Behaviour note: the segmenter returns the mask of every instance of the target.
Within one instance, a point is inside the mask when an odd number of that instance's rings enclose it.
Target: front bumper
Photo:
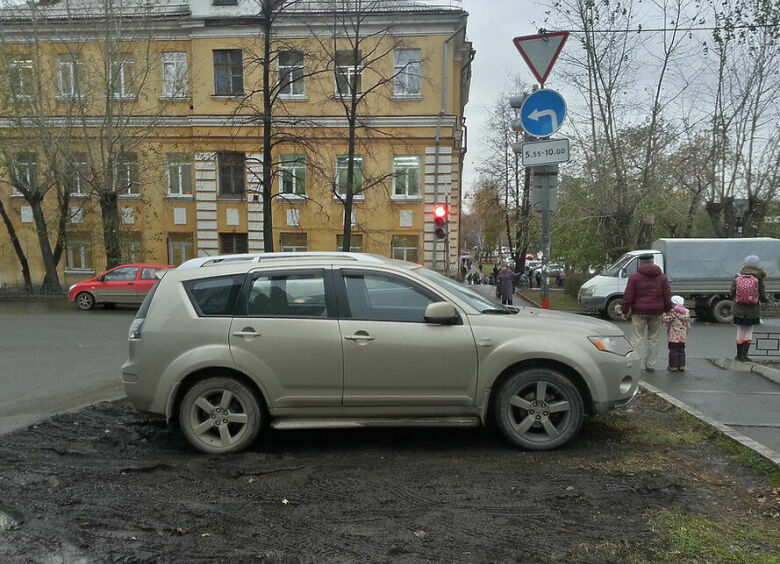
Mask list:
[[[641,373],[641,362],[640,356],[636,351],[632,351],[624,357],[616,355],[611,355],[615,358],[600,362],[604,386],[599,397],[594,397],[592,405],[593,414],[601,414],[618,407],[626,405],[635,399],[638,392]]]
[[[579,296],[578,300],[580,304],[584,309],[601,310],[605,309],[607,301],[606,297],[592,296]]]

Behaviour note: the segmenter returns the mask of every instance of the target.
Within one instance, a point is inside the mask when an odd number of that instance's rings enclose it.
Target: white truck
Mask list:
[[[756,254],[769,275],[765,282],[767,295],[775,300],[780,298],[780,239],[766,238],[733,238],[729,239],[703,238],[666,238],[656,240],[650,249],[631,251],[625,254],[599,274],[584,283],[578,292],[578,301],[584,309],[598,311],[614,320],[620,319],[622,300],[629,275],[637,271],[639,255],[652,253],[654,261],[668,277],[672,293],[685,297],[687,307],[692,307],[699,318],[711,318],[719,322],[732,322],[732,304],[729,294],[733,278],[739,271],[745,257]]]

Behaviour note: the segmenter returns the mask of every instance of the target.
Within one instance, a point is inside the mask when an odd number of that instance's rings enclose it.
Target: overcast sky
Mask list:
[[[498,94],[507,84],[511,76],[517,74],[531,85],[536,81],[512,42],[513,37],[536,34],[543,25],[545,8],[542,3],[532,0],[463,0],[464,9],[469,13],[467,35],[476,50],[469,103],[466,108],[466,121],[468,128],[468,152],[465,159],[463,189],[468,192],[477,177],[475,167],[485,155],[480,154],[480,140],[484,135],[488,109],[495,101]]]

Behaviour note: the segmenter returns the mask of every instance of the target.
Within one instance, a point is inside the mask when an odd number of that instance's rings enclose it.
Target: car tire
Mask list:
[[[530,368],[517,373],[507,379],[503,384],[496,397],[494,413],[497,426],[505,438],[515,445],[528,450],[547,450],[557,448],[572,439],[580,430],[584,417],[584,409],[582,395],[576,386],[567,378],[555,370],[544,368]]]
[[[717,301],[712,305],[711,314],[714,320],[720,323],[729,323],[733,322],[733,304],[732,300],[722,299]]]
[[[204,453],[219,454],[238,452],[248,447],[256,438],[260,430],[263,419],[261,406],[253,391],[243,383],[231,377],[212,377],[199,382],[189,389],[182,400],[179,411],[179,424],[186,438],[193,446]]]
[[[622,298],[620,297],[610,299],[604,311],[606,316],[611,320],[617,321],[622,319],[622,313],[621,309],[622,303]]]
[[[95,297],[90,293],[85,291],[79,293],[75,298],[75,302],[80,310],[86,311],[94,308],[95,304]]]

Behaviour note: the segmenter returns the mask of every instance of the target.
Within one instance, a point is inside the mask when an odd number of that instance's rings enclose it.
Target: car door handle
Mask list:
[[[348,335],[344,337],[346,340],[359,341],[372,341],[376,338],[367,334],[356,334],[354,335]]]
[[[231,332],[233,336],[242,337],[248,337],[252,338],[261,336],[261,334],[254,331],[249,328],[245,328],[240,331]]]

